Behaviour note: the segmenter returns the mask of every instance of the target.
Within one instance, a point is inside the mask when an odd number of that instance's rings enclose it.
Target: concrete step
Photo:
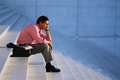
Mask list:
[[[13,57],[11,58],[12,57],[8,58],[6,65],[2,74],[1,73],[1,77],[0,80],[26,80],[27,66],[28,58],[26,57]]]
[[[17,33],[15,32],[6,31],[8,32],[1,38],[0,39],[0,64],[1,62],[0,67],[0,74],[1,72],[1,71],[7,59],[7,58],[9,55],[11,49],[7,49],[6,46],[7,43],[10,42],[14,42],[15,41],[15,37],[19,34],[15,34]],[[15,20],[11,25],[12,27],[15,23]]]
[[[74,62],[81,73],[84,77],[85,79],[86,80],[90,79],[91,80],[112,80],[109,76],[103,73],[102,73],[96,69],[92,68],[81,63],[77,61],[75,62]],[[91,77],[92,78],[88,78],[87,74],[88,76],[88,73]]]
[[[0,10],[6,9],[6,6],[2,5],[0,5]]]
[[[48,80],[63,80],[62,77],[61,72],[57,73],[46,72],[48,73],[46,73],[47,79]],[[54,60],[50,63],[53,65],[58,68],[59,68],[56,61],[56,57],[54,57]],[[53,54],[54,56],[54,53]]]
[[[64,58],[64,57],[60,51],[56,50],[54,51],[54,55],[56,59],[55,59],[57,63],[59,68],[62,70],[61,73],[63,80],[75,80],[75,77],[74,77],[72,72],[71,71]]]
[[[98,48],[95,46],[89,45],[88,43],[82,42],[77,42],[79,41],[75,42],[74,40],[67,39],[66,40],[64,36],[55,36],[55,32],[53,35],[54,35],[54,39],[53,38],[51,38],[56,41],[53,41],[57,43],[54,43],[54,48],[56,45],[56,49],[60,49],[58,50],[62,51],[63,54],[66,55],[65,58],[66,60],[66,56],[70,56],[75,59],[81,62],[78,62],[82,65],[84,64],[84,67],[80,68],[82,67],[77,66],[77,68],[78,68],[80,72],[77,73],[80,73],[83,78],[83,80],[89,80],[89,77],[92,80],[92,79],[95,80],[111,80],[110,75],[108,76],[107,72],[105,75],[105,70],[104,72],[105,68],[104,70],[105,66],[102,70],[100,67],[99,69],[97,65],[99,64],[99,66],[109,65],[107,64],[109,63],[102,64],[101,65],[102,61],[106,62],[106,59],[100,58],[102,59],[98,61],[98,59],[99,59],[101,55],[98,54],[102,54],[100,52],[100,48],[98,52],[95,48],[95,47]],[[72,72],[75,77],[76,75],[77,77],[77,75]],[[62,46],[64,45],[61,45],[61,43],[66,45]],[[97,52],[98,56],[95,55]],[[109,69],[109,66],[106,68]],[[102,53],[105,55],[108,55],[106,54]],[[69,61],[68,59],[66,62]],[[70,68],[71,70],[72,71],[72,68]],[[86,63],[87,66],[85,66]],[[113,61],[116,59],[112,60]],[[111,62],[110,59],[109,61]],[[73,66],[68,66],[71,67]],[[75,60],[74,62],[76,62]],[[92,71],[92,75],[91,73]]]
[[[62,70],[61,74],[63,78],[63,80],[112,80],[109,76],[104,73],[100,73],[102,72],[98,70],[90,67],[81,63],[80,61],[73,60],[72,58],[68,56],[64,56],[60,51],[54,51],[55,57],[57,59],[55,59],[57,62],[60,69]],[[69,75],[67,78],[64,78],[65,76],[63,72],[63,71],[64,70],[64,72],[67,72],[68,68],[69,70],[73,76],[74,78],[71,79],[71,76],[69,74],[69,73],[65,73],[68,75]],[[59,66],[62,66],[63,64],[64,66],[62,69],[62,67]],[[60,60],[58,60],[59,57]],[[67,64],[68,67],[66,67]],[[63,68],[67,68],[65,69],[63,69]]]
[[[8,9],[2,9],[4,10],[0,10],[0,15],[4,14],[12,10]]]
[[[9,57],[10,59],[9,55],[10,56],[11,49],[6,48],[6,44],[10,42],[13,42],[14,43],[19,33],[21,28],[21,27],[23,27],[24,22],[24,18],[21,17],[14,25],[11,26],[14,26],[19,27],[20,28],[19,31],[10,31],[14,29],[9,29],[5,35],[0,39],[0,64],[1,62],[0,66],[0,70],[1,76],[2,78],[5,78],[3,77],[2,76],[4,76],[5,74],[3,73],[6,73],[6,70],[5,70],[7,66],[7,60],[9,63]],[[10,77],[9,74],[8,75],[8,77]],[[4,80],[3,79],[0,79],[0,80]],[[17,23],[17,26],[16,25]],[[8,66],[9,66],[9,65],[8,64]],[[7,76],[7,75],[6,75],[6,76]]]
[[[33,22],[24,16],[22,16],[26,18],[26,20],[24,26],[23,25],[22,29],[28,25],[33,23]]]
[[[37,54],[35,55],[31,55],[29,58],[27,70],[27,77],[26,75],[27,79],[28,80],[40,80],[38,79],[43,80],[47,80],[46,77],[46,73],[45,69],[44,62],[43,58],[41,54]]]
[[[4,14],[4,16],[3,14],[0,20],[0,24],[1,24],[12,16],[16,14],[16,12],[10,12],[9,14],[7,13],[9,15]]]
[[[37,68],[36,69],[38,72],[38,70],[43,71],[41,76],[41,72],[40,71],[40,75],[37,75],[38,77],[36,77],[36,75],[35,74],[34,80],[35,78],[35,76],[36,78],[36,80],[37,80],[42,77],[43,77],[43,80],[46,80],[46,75],[43,65],[44,67],[44,64],[37,66],[41,68],[38,69],[36,65],[34,68],[31,68],[32,65],[28,63],[28,59],[26,56],[25,58],[19,57],[9,57],[12,53],[11,49],[6,48],[6,44],[10,42],[16,43],[15,41],[18,36],[18,35],[23,28],[25,26],[31,23],[32,22],[27,19],[26,19],[22,16],[18,14],[15,13],[17,12],[13,12],[10,10],[0,6],[0,20],[1,18],[0,23],[0,35],[1,33],[0,38],[0,64],[1,62],[0,67],[0,80],[24,80],[29,79],[27,80],[31,79],[31,78],[30,74],[30,72],[28,76],[30,76],[30,77],[28,77],[27,76],[27,68],[29,69],[30,67],[30,69],[29,71],[33,70],[31,71],[33,72],[34,70],[31,69],[33,69]],[[36,58],[38,59],[41,57],[37,58],[39,57]],[[43,73],[44,71],[44,75]],[[33,77],[32,79],[33,80]]]
[[[71,57],[65,56],[66,61],[70,68],[72,72],[76,79],[77,80],[107,80],[107,77],[106,79],[104,75],[104,77],[100,75],[98,75],[98,72],[93,70],[93,69],[89,67],[84,65],[80,62],[73,60]],[[109,78],[108,80],[110,80]],[[72,64],[72,65],[71,66],[71,64]],[[79,65],[79,66],[78,67],[78,65]]]
[[[0,24],[0,37],[1,39],[10,28],[20,17],[20,15],[16,14],[15,15],[5,21],[4,23]]]
[[[10,10],[8,10],[8,11],[4,13],[4,12],[0,14],[0,18],[3,19],[10,14],[14,12]]]
[[[65,56],[66,61],[70,68],[72,72],[76,79],[77,80],[100,80],[99,76],[98,76],[92,72],[94,72],[95,71],[90,71],[90,69],[93,70],[91,68],[83,66],[83,64],[79,62],[78,63],[82,65],[78,67],[79,66],[75,66],[77,65],[76,62],[77,61],[74,61],[71,57],[67,56]],[[71,66],[71,64],[72,64],[72,65]],[[82,67],[81,68],[81,66],[82,66]],[[104,80],[104,79],[103,78],[103,80]]]
[[[72,58],[68,56],[64,56],[65,58],[65,60],[70,69],[72,73],[75,78],[75,80],[86,80],[82,73],[80,72],[75,63],[72,59]],[[90,79],[91,78],[89,74],[87,74],[88,78]],[[61,55],[63,56],[62,53]]]

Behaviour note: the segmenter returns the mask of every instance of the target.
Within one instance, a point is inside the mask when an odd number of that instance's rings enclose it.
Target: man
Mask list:
[[[45,16],[40,16],[37,20],[35,24],[31,24],[25,27],[21,32],[17,40],[17,43],[21,45],[31,45],[33,47],[32,52],[32,54],[42,53],[43,56],[46,63],[45,69],[46,67],[46,72],[60,72],[60,69],[56,68],[50,63],[53,59],[52,52],[51,54],[53,47],[51,41],[51,36],[49,32],[49,19]],[[46,34],[45,36],[44,33],[41,31],[44,30],[45,30]]]

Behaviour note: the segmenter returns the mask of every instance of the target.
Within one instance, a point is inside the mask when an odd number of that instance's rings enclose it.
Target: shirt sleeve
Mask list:
[[[45,40],[50,41],[45,34],[41,31],[40,34],[40,36],[44,38]]]
[[[46,41],[41,35],[40,37],[39,30],[38,28],[33,26],[33,28],[32,26],[29,30],[29,35],[35,40],[39,43],[45,43]]]

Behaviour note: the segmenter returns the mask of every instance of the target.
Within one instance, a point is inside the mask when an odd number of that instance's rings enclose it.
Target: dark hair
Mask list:
[[[40,22],[44,23],[47,19],[49,21],[48,17],[44,16],[40,16],[37,20],[36,23],[39,24]]]

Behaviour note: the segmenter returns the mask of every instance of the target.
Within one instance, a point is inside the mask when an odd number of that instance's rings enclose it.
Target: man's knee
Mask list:
[[[43,43],[45,47],[48,47],[49,45],[47,43]]]
[[[45,48],[49,48],[49,45],[47,43],[43,43],[43,47]]]
[[[32,54],[41,53],[45,51],[49,51],[49,45],[46,43],[40,43],[36,44],[32,44],[31,46],[33,47]]]
[[[49,51],[51,51],[51,47],[46,43],[42,43],[44,44],[44,48],[45,48]]]

